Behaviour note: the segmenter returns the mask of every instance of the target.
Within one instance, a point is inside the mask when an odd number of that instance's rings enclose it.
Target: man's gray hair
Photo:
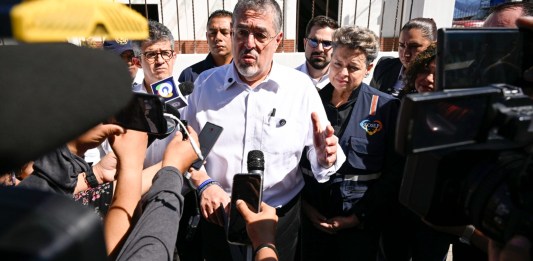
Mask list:
[[[281,8],[275,0],[239,0],[235,6],[233,13],[232,23],[235,24],[236,18],[244,14],[245,11],[250,10],[263,14],[271,11],[274,17],[273,21],[276,33],[281,32],[282,20],[282,15]]]
[[[133,47],[134,52],[136,57],[140,57],[142,50],[141,48],[144,43],[150,44],[161,41],[170,41],[172,50],[174,50],[175,44],[173,36],[170,30],[164,25],[156,21],[148,20],[149,34],[149,38],[144,40],[136,40],[132,41]]]
[[[366,58],[366,64],[369,65],[377,58],[380,46],[379,45],[379,38],[374,32],[367,28],[356,26],[343,26],[335,31],[333,38],[333,49],[341,47],[345,47],[353,50],[357,49],[361,51],[365,54]]]

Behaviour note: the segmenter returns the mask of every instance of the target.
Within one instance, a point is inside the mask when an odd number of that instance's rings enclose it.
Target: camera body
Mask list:
[[[515,29],[478,29],[473,30],[465,29],[458,30],[439,29],[436,81],[440,91],[430,93],[408,94],[403,99],[397,124],[396,145],[397,152],[407,157],[399,197],[400,202],[432,224],[443,226],[454,226],[472,224],[490,238],[503,243],[517,233],[533,239],[533,194],[531,190],[533,179],[533,98],[523,93],[531,91],[531,80],[528,76],[532,69],[531,35]],[[512,41],[508,51],[488,52],[479,46],[462,53],[457,48],[450,50],[452,46],[468,46],[473,43],[483,46],[498,46],[497,40]],[[473,77],[474,72],[484,76],[489,72],[492,76],[503,75],[495,79]],[[466,60],[452,60],[449,55],[463,56]],[[490,55],[498,55],[501,57],[485,57]],[[475,40],[464,42],[466,38]],[[507,74],[511,68],[512,75]]]

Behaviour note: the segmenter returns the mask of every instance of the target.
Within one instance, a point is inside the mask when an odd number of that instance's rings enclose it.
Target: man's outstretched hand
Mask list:
[[[316,151],[318,162],[324,167],[328,168],[332,166],[335,162],[337,158],[337,148],[338,138],[334,134],[334,130],[332,126],[328,125],[325,130],[322,129],[319,117],[317,113],[313,112],[311,115],[313,125],[314,145]]]

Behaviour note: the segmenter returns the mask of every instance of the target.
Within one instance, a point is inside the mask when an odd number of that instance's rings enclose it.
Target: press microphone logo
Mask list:
[[[170,105],[177,109],[187,106],[187,103],[185,98],[177,87],[172,76],[166,78],[151,85],[151,88],[154,94],[158,95],[164,98],[165,103]]]

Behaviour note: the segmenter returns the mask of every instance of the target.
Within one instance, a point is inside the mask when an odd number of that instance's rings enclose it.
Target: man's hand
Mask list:
[[[120,126],[112,124],[99,124],[93,128],[83,134],[77,138],[67,143],[67,147],[72,153],[82,157],[85,153],[88,150],[96,147],[103,142],[106,138],[124,133],[125,129]]]
[[[310,115],[313,123],[314,145],[318,161],[323,167],[328,168],[332,166],[335,162],[337,158],[336,156],[338,139],[334,134],[334,130],[332,126],[328,125],[325,130],[322,129],[318,114],[314,112]]]
[[[211,185],[206,188],[200,196],[200,202],[202,214],[208,221],[212,223],[217,224],[223,227],[224,225],[224,216],[228,211],[230,200],[228,195],[222,188],[217,185]]]
[[[360,222],[356,215],[354,214],[353,214],[349,216],[337,216],[329,219],[325,222],[323,226],[325,229],[329,229],[333,234],[340,230],[354,227],[359,226]]]
[[[313,225],[314,227],[323,232],[327,233],[332,234],[332,230],[330,229],[329,224],[326,224],[327,218],[324,216],[317,210],[311,205],[304,200],[302,200],[302,209]]]

